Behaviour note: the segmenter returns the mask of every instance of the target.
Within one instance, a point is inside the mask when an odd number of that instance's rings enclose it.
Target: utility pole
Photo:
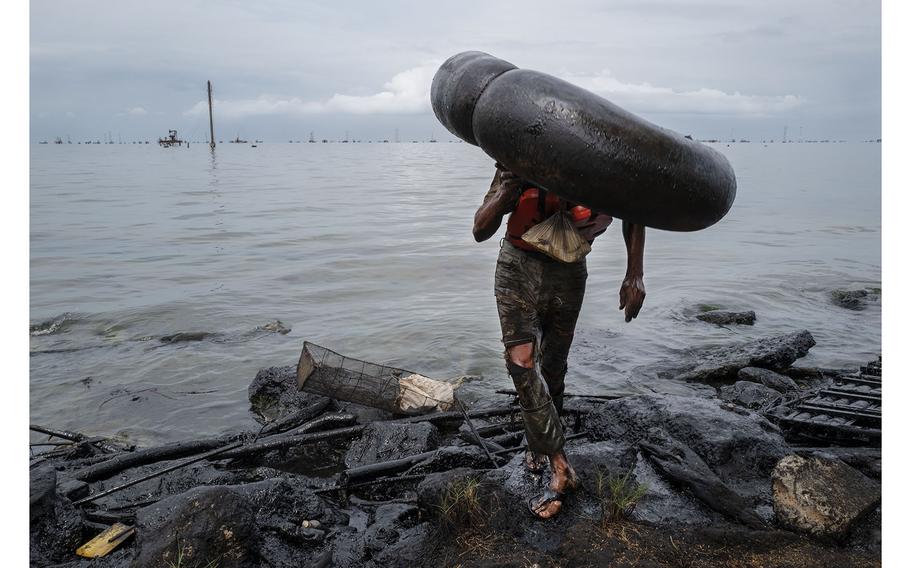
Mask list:
[[[207,81],[208,98],[208,102],[210,123],[210,148],[214,151],[216,144],[214,137],[213,121],[212,98],[212,88],[211,81]]]

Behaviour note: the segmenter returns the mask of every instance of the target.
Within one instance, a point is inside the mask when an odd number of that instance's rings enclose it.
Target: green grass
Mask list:
[[[622,475],[610,475],[604,470],[597,471],[595,492],[601,508],[601,523],[605,525],[626,519],[630,516],[639,500],[647,493],[648,485],[637,483],[631,479],[631,469]]]
[[[440,523],[446,528],[455,531],[474,530],[486,526],[492,516],[492,510],[484,505],[479,493],[480,482],[475,478],[469,478],[455,482],[450,485],[438,507]]]

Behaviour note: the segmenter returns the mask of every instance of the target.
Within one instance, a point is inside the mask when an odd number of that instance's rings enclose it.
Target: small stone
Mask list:
[[[788,455],[780,460],[772,473],[773,508],[778,520],[784,527],[822,538],[840,539],[846,536],[853,525],[874,509],[881,500],[881,489],[878,483],[841,461],[817,457],[805,458],[795,455]]]

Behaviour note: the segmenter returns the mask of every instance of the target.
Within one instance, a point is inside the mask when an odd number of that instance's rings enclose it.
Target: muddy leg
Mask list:
[[[529,450],[541,454],[552,455],[560,451],[564,444],[564,436],[562,426],[545,382],[536,368],[534,360],[534,341],[507,346],[507,367],[517,392],[524,422]]]

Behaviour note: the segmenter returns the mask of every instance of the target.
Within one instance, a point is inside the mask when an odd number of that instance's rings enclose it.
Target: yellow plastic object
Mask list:
[[[76,554],[81,557],[92,558],[102,557],[106,555],[123,543],[135,533],[135,527],[130,526],[120,523],[115,524],[90,540],[77,549]]]

